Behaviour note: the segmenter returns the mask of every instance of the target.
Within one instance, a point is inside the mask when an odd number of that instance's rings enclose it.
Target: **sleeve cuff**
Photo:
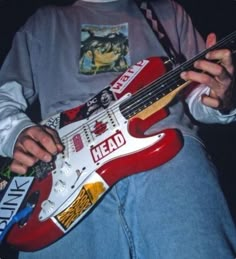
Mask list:
[[[201,96],[204,94],[209,94],[209,87],[205,86],[202,85],[192,91],[189,95],[186,100],[188,104],[190,112],[197,121],[205,123],[218,123],[225,124],[230,123],[236,121],[236,109],[234,109],[228,113],[226,114],[221,113],[220,111],[204,105],[201,101]]]
[[[23,130],[27,128],[36,125],[31,120],[26,117],[24,120],[18,120],[16,124],[7,126],[3,129],[1,130],[0,149],[0,155],[4,157],[13,157],[13,152],[16,141],[18,137]],[[11,123],[14,124],[14,123],[15,122]]]

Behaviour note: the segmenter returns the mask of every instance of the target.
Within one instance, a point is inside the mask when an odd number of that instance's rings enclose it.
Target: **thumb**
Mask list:
[[[216,44],[217,39],[216,38],[216,34],[215,33],[211,33],[209,34],[208,35],[206,41],[206,47],[209,48],[214,45]]]

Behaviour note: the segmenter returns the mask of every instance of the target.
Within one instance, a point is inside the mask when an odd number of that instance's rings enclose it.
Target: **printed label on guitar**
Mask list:
[[[56,221],[62,228],[65,232],[71,227],[73,226],[73,223],[76,223],[84,213],[92,207],[97,201],[106,191],[109,187],[105,182],[98,174],[94,173],[90,178],[90,180],[85,183],[80,190],[76,197],[74,198],[72,203],[66,208],[54,217]]]
[[[123,92],[125,88],[129,86],[130,82],[135,78],[136,78],[137,74],[141,72],[141,70],[150,62],[147,60],[141,60],[141,61],[132,66],[128,69],[127,70],[111,87],[112,91],[119,94]]]
[[[105,157],[118,149],[124,145],[125,145],[126,141],[121,131],[117,131],[116,133],[103,141],[97,145],[92,148],[91,149],[91,154],[95,163],[99,161]]]
[[[6,191],[0,203],[0,235],[4,229],[12,219],[19,209],[34,179],[33,177],[26,177],[20,176],[18,177],[14,177],[11,182]]]

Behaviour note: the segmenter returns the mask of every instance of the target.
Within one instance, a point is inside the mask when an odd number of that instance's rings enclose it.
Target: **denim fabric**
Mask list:
[[[20,252],[20,258],[47,258],[107,259],[124,259],[128,258],[149,259],[234,259],[236,250],[236,236],[235,227],[230,215],[227,205],[218,182],[215,169],[208,157],[202,144],[197,140],[191,137],[184,137],[184,146],[177,156],[164,165],[150,171],[134,175],[122,180],[114,186],[101,202],[87,217],[68,234],[52,245],[40,251],[32,253]]]

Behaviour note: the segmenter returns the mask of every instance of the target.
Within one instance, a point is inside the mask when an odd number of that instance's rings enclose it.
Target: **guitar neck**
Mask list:
[[[143,88],[133,95],[126,101],[120,105],[120,110],[124,117],[128,119],[133,117],[141,113],[146,114],[155,111],[155,112],[163,108],[168,105],[173,98],[183,89],[189,85],[192,81],[184,81],[180,76],[181,72],[191,70],[198,71],[193,67],[194,62],[200,59],[204,59],[207,53],[213,50],[225,48],[229,49],[233,51],[234,49],[236,37],[236,31],[235,31],[224,38],[220,40],[213,46],[203,51],[190,60],[186,61],[174,69],[168,72],[154,81],[150,84]]]

